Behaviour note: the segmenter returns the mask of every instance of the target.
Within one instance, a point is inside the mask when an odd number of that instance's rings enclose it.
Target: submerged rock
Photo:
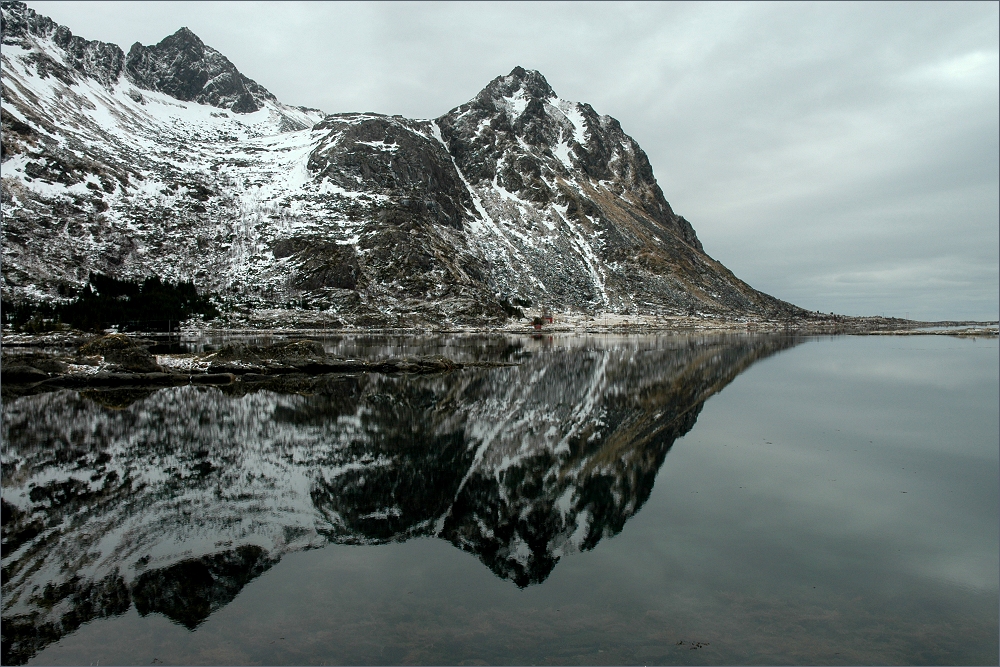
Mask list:
[[[22,364],[4,364],[0,372],[0,377],[4,383],[29,383],[38,382],[48,379],[49,374],[35,367]]]
[[[155,357],[146,349],[124,334],[110,334],[95,339],[82,346],[79,350],[80,355],[91,355],[98,354],[103,355],[105,361],[118,366],[123,370],[140,373],[156,373],[164,371],[156,364]]]
[[[34,353],[4,358],[2,392],[9,398],[66,389],[94,392],[95,399],[111,407],[121,407],[142,398],[157,388],[190,384],[206,386],[242,385],[241,391],[254,391],[270,387],[277,391],[309,392],[325,376],[362,373],[403,374],[424,374],[445,373],[468,367],[491,367],[511,365],[515,362],[483,360],[461,362],[441,356],[409,358],[346,359],[327,354],[320,342],[309,340],[292,340],[269,345],[253,345],[240,342],[228,343],[217,351],[199,355],[161,356],[165,364],[161,367],[146,347],[146,343],[122,334],[108,334],[91,340],[80,346],[75,356],[56,356]]]

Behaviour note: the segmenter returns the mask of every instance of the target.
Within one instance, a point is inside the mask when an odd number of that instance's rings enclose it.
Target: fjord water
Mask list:
[[[324,341],[329,350],[355,356],[440,351],[465,360],[489,358],[518,364],[435,375],[328,377],[284,392],[182,387],[149,392],[60,392],[3,401],[3,655],[5,664],[323,664],[449,663],[670,664],[997,664],[998,642],[1000,426],[998,422],[998,349],[995,340],[962,340],[940,336],[801,339],[776,336],[342,339]]]

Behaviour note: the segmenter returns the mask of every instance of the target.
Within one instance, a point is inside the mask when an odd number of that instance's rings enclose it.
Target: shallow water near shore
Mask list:
[[[329,352],[347,357],[435,354],[461,361],[494,360],[519,364],[423,376],[333,375],[309,395],[187,387],[165,388],[110,407],[94,396],[67,390],[6,401],[3,406],[3,663],[12,664],[997,664],[1000,639],[1000,493],[1000,358],[995,340],[960,340],[936,336],[803,338],[764,336],[341,337],[322,341]]]

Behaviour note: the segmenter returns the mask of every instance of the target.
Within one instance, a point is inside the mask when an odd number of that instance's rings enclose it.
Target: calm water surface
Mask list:
[[[994,664],[998,662],[1000,428],[997,341],[917,338],[649,337],[330,339],[324,345],[345,357],[434,352],[462,359],[501,359],[518,365],[425,376],[329,376],[285,392],[185,387],[146,392],[57,392],[3,402],[3,664],[381,664],[385,663],[728,664]]]

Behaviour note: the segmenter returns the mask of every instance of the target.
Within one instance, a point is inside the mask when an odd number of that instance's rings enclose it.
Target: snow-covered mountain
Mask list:
[[[331,543],[378,544],[434,535],[476,555],[493,573],[522,587],[545,580],[562,558],[617,534],[645,502],[672,443],[693,427],[704,402],[754,362],[796,343],[788,337],[565,339],[547,343],[513,338],[493,343],[493,356],[519,362],[517,366],[469,369],[435,376],[323,376],[302,393],[241,392],[238,388],[183,387],[158,390],[63,391],[3,401],[3,664],[20,664],[45,645],[94,618],[124,613],[133,603],[141,614],[158,612],[192,628],[235,597],[244,585],[290,552]]]
[[[133,45],[127,55],[116,45],[84,40],[20,3],[3,1],[2,96],[3,296],[10,301],[50,299],[84,283],[91,271],[132,278],[190,279],[240,311],[280,320],[292,314],[279,309],[307,302],[318,318],[358,324],[400,324],[503,320],[520,305],[547,306],[556,310],[671,313],[704,312],[777,315],[798,309],[750,288],[704,252],[691,224],[670,210],[644,153],[612,117],[599,115],[588,105],[559,99],[540,73],[519,68],[491,82],[472,100],[431,121],[368,113],[332,114],[285,105],[184,27],[155,46]]]

